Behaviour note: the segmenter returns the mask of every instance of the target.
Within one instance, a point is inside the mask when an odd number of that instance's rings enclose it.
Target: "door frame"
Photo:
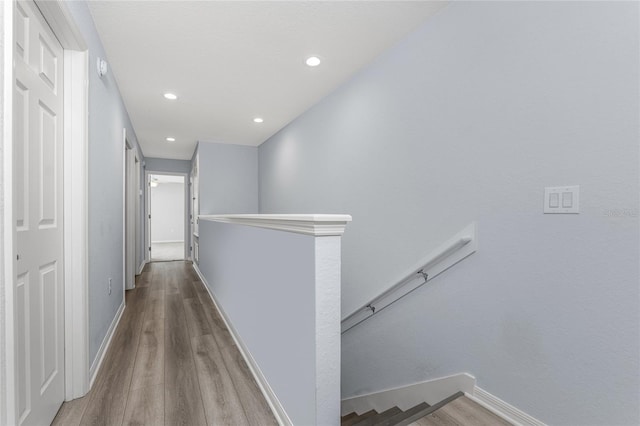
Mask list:
[[[138,266],[136,263],[136,235],[138,231],[138,219],[136,207],[136,197],[140,190],[136,188],[136,164],[139,164],[139,160],[136,146],[128,139],[126,128],[123,128],[123,231],[123,284],[124,290],[134,289]]]
[[[189,215],[191,210],[189,203],[190,194],[189,185],[189,179],[190,173],[186,172],[170,172],[145,169],[145,188],[147,196],[145,198],[145,236],[146,234],[145,258],[149,262],[151,262],[151,255],[150,251],[151,243],[150,220],[149,216],[150,212],[151,195],[150,186],[150,175],[161,175],[182,176],[184,179],[184,209],[184,259],[189,261],[190,257],[190,248],[191,240],[189,235],[190,229]]]
[[[88,73],[89,69],[87,45],[65,2],[61,0],[34,0],[64,49],[64,129],[63,156],[65,164],[63,175],[64,199],[64,281],[65,401],[85,395],[89,389],[88,315],[87,218]],[[4,241],[1,264],[4,284],[0,288],[0,300],[4,298],[4,304],[0,306],[0,315],[4,322],[4,327],[0,332],[0,365],[4,364],[0,371],[0,424],[16,424],[15,377],[15,303],[14,284],[16,231],[14,226],[13,159],[13,93],[14,77],[13,68],[14,42],[13,31],[14,1],[6,1],[2,3],[3,39],[3,86],[4,98],[2,118],[2,184],[3,198],[1,227]]]

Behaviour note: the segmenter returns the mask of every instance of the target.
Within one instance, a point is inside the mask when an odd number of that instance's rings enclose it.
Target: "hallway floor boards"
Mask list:
[[[136,289],[126,292],[127,305],[91,391],[84,397],[63,404],[54,421],[54,425],[249,425],[273,425],[277,423],[256,383],[202,282],[198,278],[189,261],[150,263],[136,280]]]

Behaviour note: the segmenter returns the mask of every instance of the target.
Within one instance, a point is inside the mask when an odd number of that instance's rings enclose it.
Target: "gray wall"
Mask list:
[[[465,371],[477,376],[479,386],[545,422],[556,424],[638,424],[639,380],[639,179],[639,35],[637,2],[452,2],[423,26],[259,148],[260,213],[348,213],[354,217],[343,238],[343,314],[347,314],[397,280],[403,272],[468,223],[477,219],[479,228],[479,251],[410,296],[343,336],[343,398]],[[580,215],[543,215],[544,186],[581,185]]]
[[[197,147],[199,159],[200,214],[227,214],[258,213],[258,149],[255,147],[203,142],[199,142]]]
[[[112,71],[101,79],[94,70],[97,57],[108,59],[98,35],[86,3],[73,1],[68,3],[69,8],[81,31],[89,48],[89,109],[88,189],[89,303],[89,355],[92,363],[119,306],[123,301],[123,292],[118,290],[123,287],[123,152],[122,129],[126,127],[128,140],[137,146],[137,141]],[[111,295],[108,294],[108,278],[113,278],[113,290]],[[139,151],[139,158],[144,162],[144,158]]]
[[[251,354],[278,399],[295,425],[315,425],[316,407],[316,379],[315,375],[316,351],[314,306],[315,298],[315,237],[234,224],[227,224],[201,220],[199,225],[200,259],[199,267],[212,293],[230,320],[238,335]],[[270,313],[263,315],[258,313],[268,308]],[[259,274],[261,279],[255,279],[255,274]]]
[[[145,169],[148,171],[162,172],[179,173],[190,173],[191,167],[191,160],[183,160],[167,159],[147,157],[145,159]]]

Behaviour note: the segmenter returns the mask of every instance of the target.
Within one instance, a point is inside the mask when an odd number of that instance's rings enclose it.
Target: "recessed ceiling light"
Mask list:
[[[262,123],[264,121],[263,118],[257,117],[252,120],[256,123]]]
[[[319,58],[315,56],[312,56],[306,59],[306,64],[311,67],[313,67],[318,66],[321,62],[320,58]]]
[[[171,142],[175,142],[175,138],[171,137],[167,137],[166,140],[166,141]]]
[[[171,100],[176,100],[178,96],[172,93],[165,93],[164,96],[166,99]]]

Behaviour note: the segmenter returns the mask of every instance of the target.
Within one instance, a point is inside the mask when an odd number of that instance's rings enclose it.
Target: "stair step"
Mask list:
[[[409,409],[405,411],[399,413],[389,418],[382,422],[376,424],[376,426],[393,426],[398,424],[404,420],[412,417],[417,414],[422,412],[430,407],[427,403],[422,403]]]
[[[381,413],[364,420],[355,424],[354,426],[374,426],[380,424],[384,422],[388,419],[402,412],[398,407],[393,407]]]
[[[417,411],[413,414],[393,424],[399,426],[406,426],[436,411],[449,403],[462,396],[464,396],[464,392],[458,392],[427,408]]]
[[[371,410],[360,415],[355,414],[357,413],[351,413],[341,418],[341,426],[352,426],[361,421],[365,419],[369,418],[378,414],[375,410]]]
[[[344,422],[348,421],[354,418],[359,417],[357,413],[355,412],[351,412],[353,413],[350,413],[341,417],[341,425],[344,425]]]

